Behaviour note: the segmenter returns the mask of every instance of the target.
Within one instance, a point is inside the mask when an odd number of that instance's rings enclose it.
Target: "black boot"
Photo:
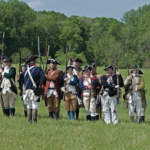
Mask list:
[[[32,114],[33,124],[36,123],[37,123],[37,109],[32,109]]]
[[[2,110],[4,115],[5,115],[5,110],[4,109]]]
[[[58,112],[54,112],[54,120],[57,120],[58,118]]]
[[[53,112],[49,112],[49,119],[52,119],[53,117]]]
[[[76,120],[78,120],[79,114],[79,109],[76,109]]]
[[[27,109],[28,121],[30,123],[32,123],[32,109]]]
[[[24,110],[24,114],[27,119],[27,112],[28,111]]]
[[[143,123],[144,121],[144,116],[141,116],[140,119],[140,123]]]
[[[96,120],[99,120],[99,115],[96,115]]]
[[[15,109],[14,108],[10,108],[9,111],[9,116],[14,116],[15,114]]]
[[[9,109],[4,109],[4,115],[8,117],[9,117]]]
[[[145,116],[143,116],[143,122],[145,122]]]
[[[96,120],[96,116],[91,116],[91,121],[95,121]]]
[[[87,121],[90,120],[91,120],[91,116],[89,115],[86,116]]]

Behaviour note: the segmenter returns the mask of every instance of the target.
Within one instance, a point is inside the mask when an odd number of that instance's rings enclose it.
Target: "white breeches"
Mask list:
[[[141,116],[145,116],[145,109],[143,107],[141,110]]]
[[[102,106],[104,118],[104,122],[105,120],[106,124],[110,124],[112,120],[113,124],[117,124],[118,122],[118,110],[117,97],[116,95],[111,97],[108,95],[104,95],[106,96],[101,96],[102,100]]]
[[[36,102],[32,100],[28,100],[27,103],[27,109],[38,109],[38,102]]]
[[[141,112],[142,106],[141,100],[136,100],[138,101],[134,101],[134,106],[132,106],[132,103],[128,103],[129,116],[134,116],[134,111],[136,108],[136,116],[141,116]]]
[[[93,97],[90,98],[90,109],[89,106],[89,96],[85,97],[84,95],[83,99],[84,107],[85,107],[86,115],[96,116],[96,107],[95,98]]]

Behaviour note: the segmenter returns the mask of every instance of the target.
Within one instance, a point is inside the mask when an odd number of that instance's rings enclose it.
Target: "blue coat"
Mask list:
[[[42,80],[42,84],[45,85],[46,83],[46,78],[44,73],[42,69],[36,66],[34,66],[31,70],[30,68],[30,72],[33,79],[37,87],[39,87],[40,81],[41,78]],[[26,86],[26,90],[31,89],[32,89],[33,91],[34,87],[28,73],[26,73],[27,69],[27,67],[26,65],[25,72],[21,73],[23,74],[21,75],[25,77],[21,78],[20,83],[20,84],[22,88],[23,84]],[[33,66],[34,65],[29,65],[29,68]]]
[[[86,86],[84,85],[83,84],[83,75],[79,81],[79,88],[82,90],[86,90]],[[93,82],[93,84],[96,90],[96,87],[98,87],[100,83],[99,82],[98,78],[95,76],[94,75],[95,79]]]
[[[72,82],[71,80],[69,84],[74,86],[77,85],[78,79],[77,75],[73,75],[74,79]],[[64,77],[66,76],[64,74],[63,78],[63,82],[64,84],[64,79],[69,76]]]
[[[73,75],[74,79],[72,82],[71,80],[69,84],[75,86],[76,86],[78,82],[78,78],[77,75]],[[80,96],[78,92],[76,90],[76,95],[79,99],[80,97]],[[64,74],[63,78],[63,82],[64,84],[64,79],[69,76],[64,77],[66,76]]]

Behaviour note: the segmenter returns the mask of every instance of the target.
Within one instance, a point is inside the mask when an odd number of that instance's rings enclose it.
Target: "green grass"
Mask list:
[[[24,116],[23,108],[21,100],[19,96],[19,100],[16,103],[16,117],[5,118],[0,110],[0,149],[7,149],[11,150],[20,149],[28,149],[33,150],[38,149],[42,150],[57,149],[91,149],[118,150],[131,149],[135,150],[140,149],[150,149],[150,115],[149,105],[146,111],[146,119],[145,123],[139,125],[131,123],[128,113],[128,109],[123,109],[123,102],[119,106],[119,124],[115,125],[111,124],[107,126],[102,118],[100,121],[94,122],[87,122],[85,119],[85,110],[82,108],[80,111],[79,121],[69,121],[67,117],[67,113],[65,112],[64,101],[61,102],[61,118],[57,121],[50,120],[46,117],[48,117],[47,109],[44,105],[44,101],[39,102],[38,116],[38,120],[37,124],[33,125],[28,124],[27,120]],[[149,93],[150,89],[150,83],[149,78],[150,70],[142,70],[144,73],[144,77],[146,85],[146,89],[148,90],[147,97],[149,103],[150,95]],[[122,75],[124,79],[127,75],[127,70],[119,70]],[[98,73],[104,74],[102,68],[98,68]],[[60,67],[64,70],[64,66]],[[18,65],[15,66],[18,67]]]

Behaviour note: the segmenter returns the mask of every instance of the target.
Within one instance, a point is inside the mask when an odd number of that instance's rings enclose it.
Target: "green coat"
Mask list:
[[[13,67],[11,67],[9,71],[9,73],[4,73],[4,77],[10,80],[11,85],[10,89],[15,93],[17,94],[17,88],[16,87],[11,80],[11,77],[14,81],[15,83],[16,69]]]
[[[140,76],[139,79],[139,84],[137,86],[137,91],[140,91],[142,99],[141,98],[142,104],[142,108],[146,108],[146,104],[145,93],[145,85],[144,78]],[[127,96],[124,101],[123,108],[125,108],[123,109],[128,108],[128,101]],[[124,85],[125,91],[127,91],[127,95],[129,92],[129,83],[128,85]]]

